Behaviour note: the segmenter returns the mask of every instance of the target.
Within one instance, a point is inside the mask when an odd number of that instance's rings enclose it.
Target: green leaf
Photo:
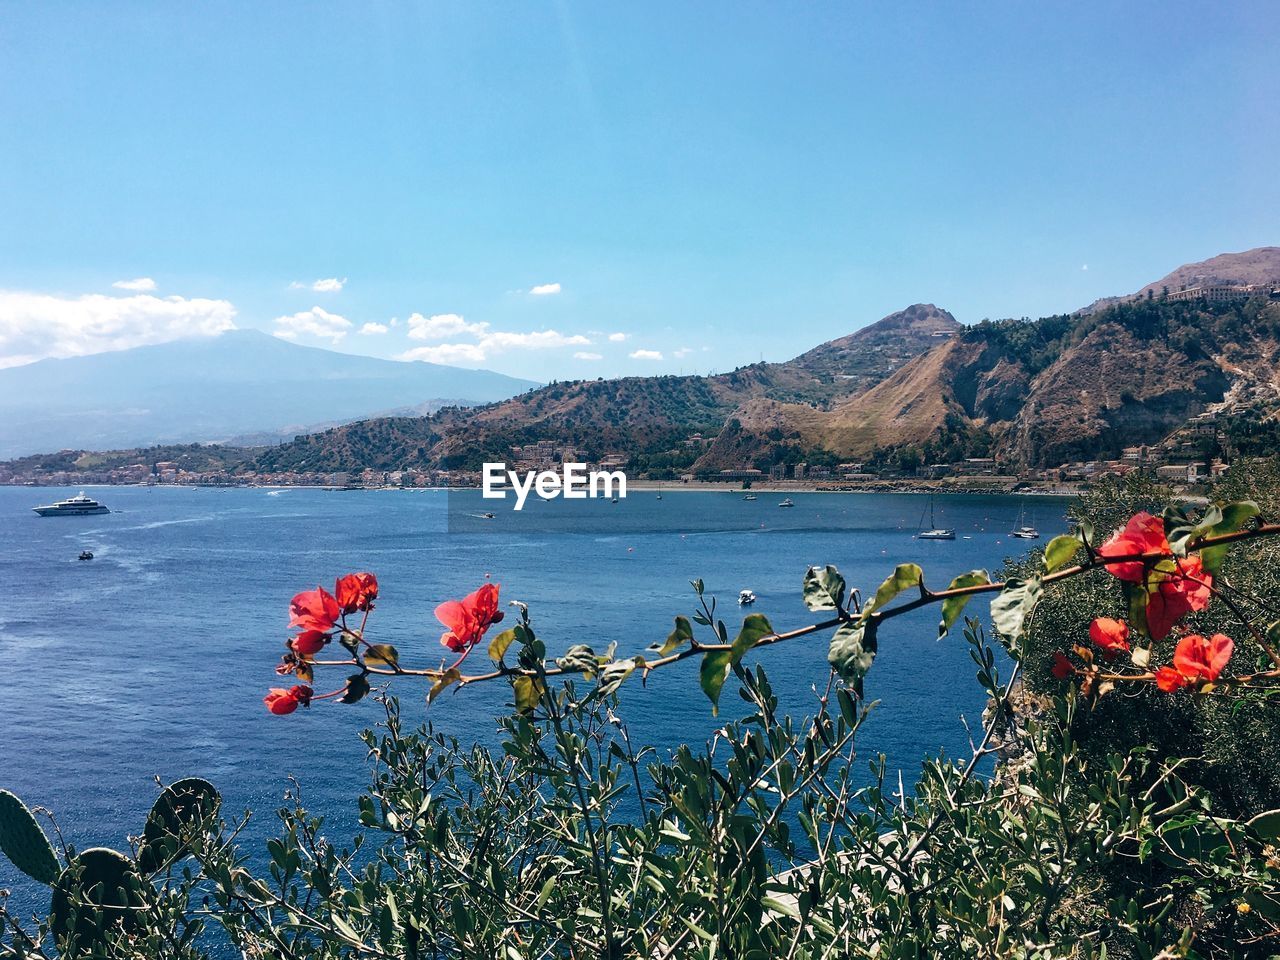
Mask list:
[[[461,672],[455,667],[451,667],[440,675],[433,683],[428,692],[428,704],[432,703],[435,699],[449,687],[461,679]]]
[[[388,666],[393,667],[398,665],[398,650],[391,644],[373,644],[368,647],[364,655],[364,662],[370,666]]]
[[[742,657],[763,638],[774,635],[774,631],[766,617],[761,614],[750,614],[744,619],[742,627],[731,648],[731,661],[734,665],[741,661]]]
[[[703,655],[700,672],[700,684],[703,691],[711,701],[714,715],[718,715],[718,702],[722,688],[731,668],[731,655],[729,650],[713,650]]]
[[[370,685],[364,674],[359,673],[349,676],[345,694],[339,698],[339,702],[346,704],[356,703],[369,693]]]
[[[57,879],[61,869],[52,845],[27,807],[18,797],[6,790],[0,790],[0,848],[16,867],[34,880],[49,885]]]
[[[594,678],[600,665],[600,659],[591,647],[585,644],[574,644],[560,657],[556,660],[557,666],[566,671],[579,672],[589,679]]]
[[[518,625],[498,633],[491,641],[488,648],[488,654],[494,662],[501,662],[506,651],[517,638],[518,632],[523,629]]]
[[[958,620],[972,595],[961,595],[943,598],[941,609],[942,615],[939,625],[939,638],[943,637]],[[953,590],[989,584],[990,580],[986,570],[975,570],[958,576],[950,583],[948,590]]]
[[[1130,628],[1143,637],[1149,636],[1146,614],[1146,608],[1149,597],[1144,585],[1127,581],[1122,581],[1121,586],[1122,594],[1125,600]]]
[[[1280,810],[1270,810],[1257,815],[1247,822],[1247,826],[1263,839],[1274,844],[1280,840]]]
[[[827,658],[831,666],[845,679],[858,683],[871,667],[877,651],[877,642],[876,635],[877,623],[873,620],[862,624],[854,623],[843,624],[832,637]]]
[[[675,616],[675,628],[661,646],[654,645],[659,656],[667,656],[692,640],[693,636],[692,626],[688,618],[683,616]]]
[[[911,563],[897,565],[893,574],[884,581],[877,590],[871,602],[863,608],[861,619],[866,620],[872,611],[881,609],[905,589],[923,585],[923,571],[918,565]]]
[[[1082,545],[1078,535],[1060,535],[1052,539],[1045,547],[1043,561],[1045,572],[1050,573],[1063,566],[1072,559]]]
[[[137,861],[139,870],[144,874],[154,874],[187,855],[196,836],[212,827],[220,809],[221,796],[212,784],[200,778],[187,778],[171,784],[162,791],[150,811],[145,824]]]
[[[1218,536],[1239,531],[1251,520],[1261,514],[1257,504],[1252,501],[1232,502],[1221,509],[1222,520],[1203,535]],[[1230,550],[1231,544],[1203,548],[1200,552],[1201,559],[1205,569],[1215,573]]]
[[[1042,583],[1037,576],[1026,580],[1011,578],[1003,590],[991,601],[991,614],[994,627],[1010,644],[1016,643],[1023,634],[1026,623],[1043,593]]]
[[[599,692],[603,695],[613,694],[636,668],[644,665],[643,657],[637,657],[630,659],[615,661],[608,664],[600,671]]]
[[[513,680],[513,687],[516,711],[523,713],[531,711],[536,707],[545,691],[545,687],[540,679],[527,675],[520,675]]]
[[[846,581],[834,565],[828,565],[823,568],[811,567],[806,571],[803,583],[803,597],[806,607],[811,611],[817,612],[843,609],[846,587]]]

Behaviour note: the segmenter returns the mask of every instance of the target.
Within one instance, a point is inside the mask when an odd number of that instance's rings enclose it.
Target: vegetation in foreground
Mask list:
[[[365,734],[373,778],[358,800],[363,833],[339,843],[295,794],[263,859],[236,844],[240,823],[221,817],[216,789],[200,780],[181,781],[164,790],[131,851],[56,849],[19,799],[0,793],[0,848],[21,872],[52,889],[47,916],[23,919],[0,907],[0,956],[277,957],[1028,957],[1253,957],[1280,951],[1280,819],[1274,708],[1280,670],[1274,477],[1253,477],[1255,497],[1189,514],[1176,506],[1153,512],[1159,491],[1129,484],[1085,503],[1075,532],[1051,540],[1029,563],[996,577],[975,570],[934,591],[918,566],[901,564],[866,601],[832,566],[808,570],[802,587],[814,624],[782,635],[753,613],[734,637],[698,583],[696,608],[657,649],[627,659],[579,645],[551,661],[523,603],[507,626],[495,583],[437,609],[450,664],[416,668],[372,633],[377,578],[357,573],[292,599],[293,638],[277,672],[298,682],[268,692],[265,706],[275,715],[366,698],[374,681],[427,682],[432,699],[450,687],[508,688],[514,710],[501,723],[501,750],[467,747],[428,729],[405,730],[394,698],[380,696],[380,722]],[[875,708],[873,663],[887,624],[925,605],[940,609],[940,633],[961,633],[990,706],[965,760],[926,760],[914,791],[903,792],[874,758],[866,775],[857,755],[858,732]],[[729,683],[750,709],[704,745],[661,757],[628,728],[621,698],[634,674],[677,666],[697,659],[699,681],[714,710]],[[830,671],[806,719],[784,715],[751,649],[830,631]],[[991,598],[988,626],[967,605],[979,595]],[[333,691],[314,692],[317,675],[346,675]]]

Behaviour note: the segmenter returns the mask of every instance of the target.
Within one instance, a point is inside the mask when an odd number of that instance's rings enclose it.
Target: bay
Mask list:
[[[39,518],[29,508],[76,493],[76,489],[0,487],[0,573],[8,595],[0,610],[0,704],[6,727],[0,747],[0,786],[53,811],[68,842],[122,847],[140,828],[156,793],[154,777],[206,776],[223,790],[226,814],[255,810],[246,841],[259,846],[294,775],[310,810],[325,814],[339,844],[355,830],[355,798],[368,776],[357,731],[378,721],[381,708],[371,700],[349,707],[326,701],[285,718],[270,716],[261,704],[285,641],[289,597],[349,571],[375,571],[382,594],[369,626],[370,640],[396,644],[406,665],[438,665],[444,653],[433,609],[490,579],[501,584],[502,599],[528,602],[537,632],[553,655],[581,642],[631,655],[666,637],[674,615],[695,609],[689,580],[702,577],[732,631],[740,620],[737,591],[750,587],[760,598],[753,608],[781,631],[811,623],[799,590],[808,565],[832,563],[867,594],[900,562],[920,562],[934,588],[969,569],[998,567],[1029,545],[1008,536],[1022,505],[1016,497],[938,496],[937,522],[957,529],[956,541],[914,540],[926,498],[905,494],[792,494],[795,508],[779,509],[781,495],[680,491],[634,491],[622,501],[532,502],[519,515],[470,491],[359,491],[117,487],[88,490],[114,511],[104,516]],[[936,639],[937,610],[925,609],[882,630],[880,655],[866,684],[868,697],[881,701],[860,740],[862,768],[881,752],[909,786],[926,755],[966,755],[969,741],[959,718],[979,725],[983,701],[962,636]],[[691,660],[624,686],[622,712],[635,738],[666,750],[685,742],[702,743],[742,708],[731,679],[720,719],[712,716]],[[477,685],[425,706],[425,684],[404,679],[392,685],[411,721],[426,719],[466,742],[495,743],[495,721],[511,698],[504,684]],[[787,712],[809,714],[826,676],[826,634],[757,651]],[[1065,500],[1027,499],[1028,518],[1048,537],[1064,526]],[[317,674],[317,692],[342,686],[343,670]]]

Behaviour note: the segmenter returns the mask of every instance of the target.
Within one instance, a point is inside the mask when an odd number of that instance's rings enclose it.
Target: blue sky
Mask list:
[[[1183,262],[1280,241],[1280,4],[1256,3],[691,4],[530,2],[524,3],[50,3],[5,5],[0,37],[0,365],[242,325],[349,352],[442,359],[538,379],[725,369],[761,358],[784,359],[916,301],[936,302],[964,320],[1068,311],[1102,295],[1132,291]]]

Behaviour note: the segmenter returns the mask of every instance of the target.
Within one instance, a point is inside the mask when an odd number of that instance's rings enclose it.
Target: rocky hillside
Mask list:
[[[616,452],[650,455],[671,450],[693,432],[715,437],[736,409],[753,401],[774,401],[808,409],[823,409],[888,377],[963,327],[949,314],[930,304],[920,304],[890,315],[846,337],[823,344],[786,363],[758,363],[712,377],[686,376],[639,377],[558,383],[497,403],[470,409],[447,408],[428,418],[382,418],[346,425],[269,449],[257,461],[258,470],[305,470],[396,469],[408,467],[474,468],[486,460],[510,458],[510,447],[546,438],[582,450],[589,458]]]
[[[758,401],[740,406],[729,418],[734,429],[723,432],[695,467],[708,472],[741,463],[744,456],[758,464],[777,458],[778,450],[791,446],[828,452],[838,459],[863,459],[892,448],[915,447],[925,462],[945,462],[991,452],[1015,464],[1041,466],[1117,455],[1127,445],[1158,442],[1192,416],[1223,404],[1229,390],[1248,383],[1251,400],[1270,397],[1271,409],[1280,409],[1280,382],[1275,361],[1280,348],[1280,303],[1261,300],[1223,304],[1147,301],[1120,304],[1082,318],[1061,317],[980,324],[915,359],[878,384],[821,411],[802,405]]]
[[[1159,442],[1202,410],[1249,418],[1245,439],[1269,436],[1280,407],[1280,301],[1263,296],[1223,303],[1163,300],[1158,291],[1199,282],[1266,284],[1280,280],[1280,247],[1267,247],[1186,265],[1134,294],[1082,311],[1035,320],[986,321],[966,328],[934,304],[917,304],[783,363],[759,363],[713,377],[673,376],[557,383],[478,408],[447,407],[427,417],[383,417],[340,426],[264,450],[243,469],[324,471],[417,468],[477,469],[485,460],[509,460],[512,446],[548,439],[590,461],[611,453],[627,454],[634,472],[705,472],[806,460],[826,463],[895,457],[905,462],[954,462],[968,456],[997,456],[1014,465],[1042,466],[1118,455],[1124,445]],[[699,432],[707,442],[685,442]]]

